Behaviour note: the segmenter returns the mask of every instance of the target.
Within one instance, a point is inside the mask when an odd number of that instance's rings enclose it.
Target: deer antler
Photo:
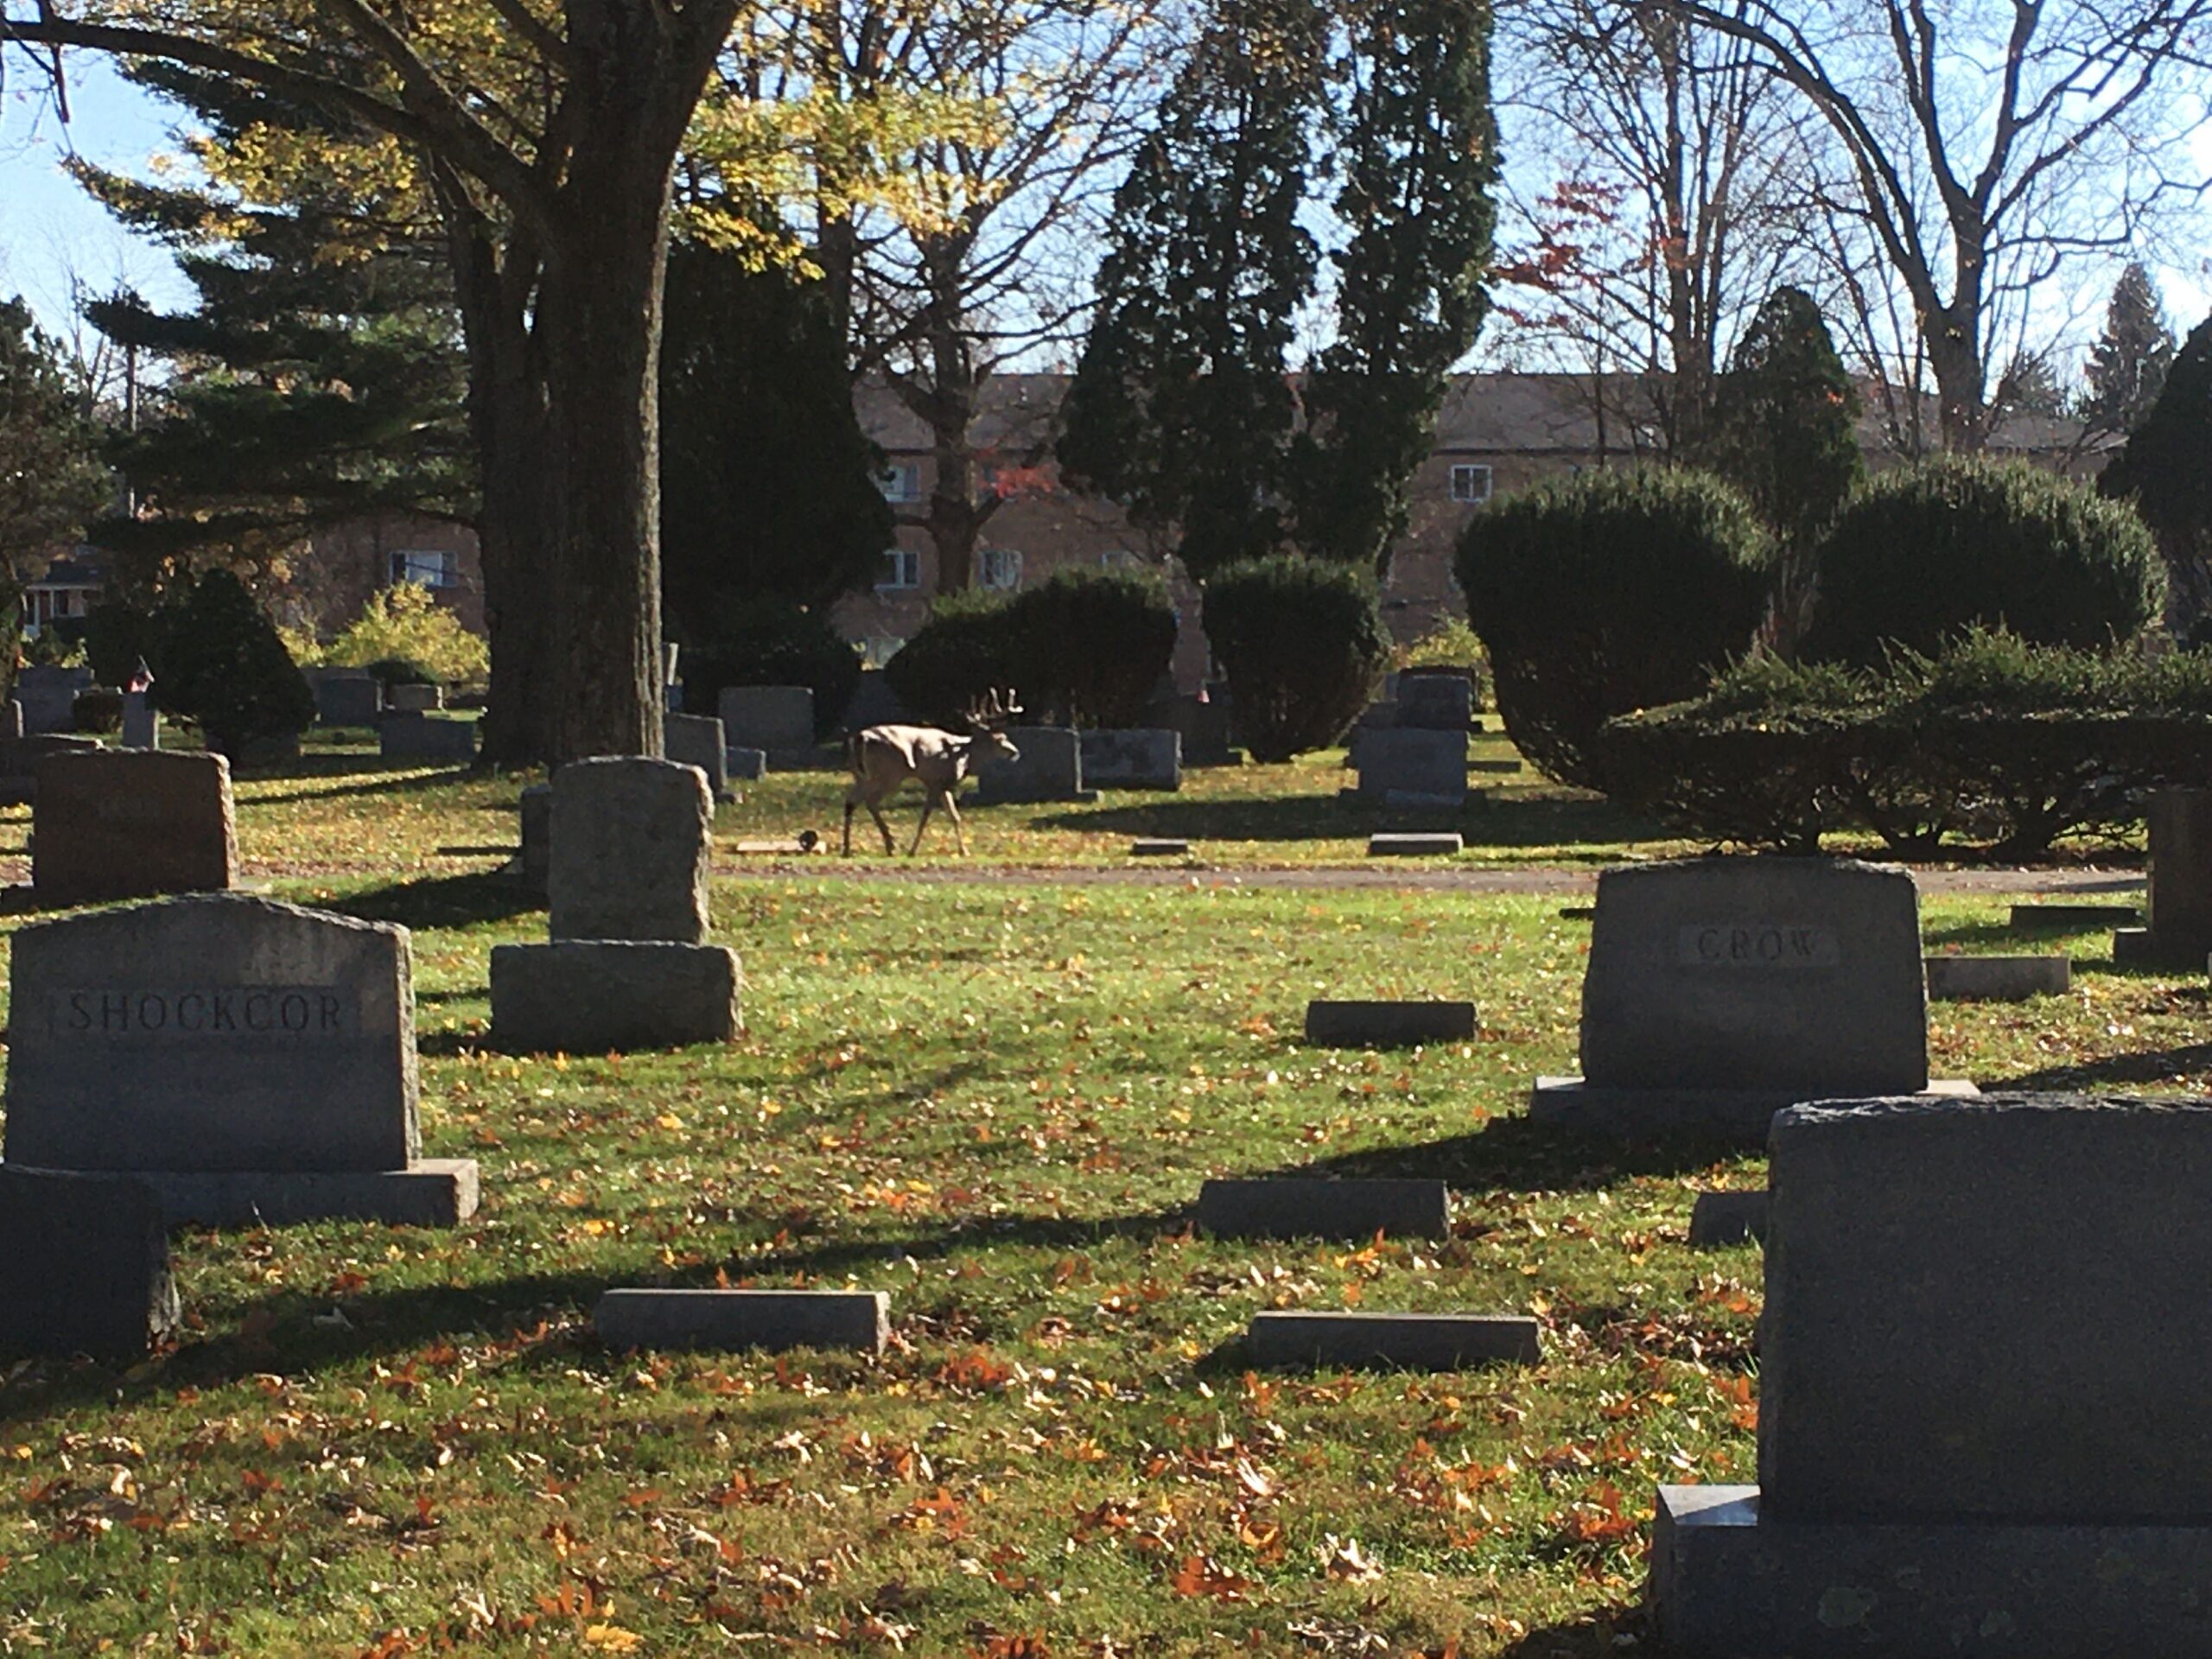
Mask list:
[[[971,706],[969,719],[978,727],[1001,724],[1023,712],[1021,705],[1016,700],[1013,688],[994,688],[986,700]]]

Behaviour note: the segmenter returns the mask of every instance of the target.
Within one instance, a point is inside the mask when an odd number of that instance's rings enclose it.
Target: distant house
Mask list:
[[[81,620],[98,601],[106,581],[104,562],[97,550],[80,544],[50,558],[42,575],[25,583],[23,593],[23,632],[27,638],[35,638],[48,624],[59,620]]]

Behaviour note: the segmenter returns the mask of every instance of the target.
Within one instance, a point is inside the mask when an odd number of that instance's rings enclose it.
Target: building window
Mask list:
[[[915,550],[894,548],[886,550],[882,556],[885,563],[884,575],[876,585],[878,591],[910,590],[920,587],[920,554]]]
[[[1453,464],[1450,471],[1451,498],[1454,502],[1477,504],[1489,501],[1491,492],[1491,468],[1485,464]]]
[[[978,572],[980,585],[986,588],[1008,590],[1019,588],[1021,583],[1023,555],[1018,550],[992,548],[981,550],[978,556]]]
[[[879,484],[886,500],[898,504],[911,504],[922,499],[920,462],[914,461],[892,461],[879,475]]]
[[[391,580],[394,584],[410,583],[430,588],[448,588],[458,585],[457,556],[450,550],[404,550],[391,553]]]

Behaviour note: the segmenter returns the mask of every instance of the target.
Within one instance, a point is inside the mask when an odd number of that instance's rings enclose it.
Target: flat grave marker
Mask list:
[[[1980,957],[1932,955],[1924,961],[1930,1000],[2018,1001],[2041,995],[2063,995],[2071,988],[2070,959],[2057,956]]]
[[[1471,1040],[1477,1033],[1477,1005],[1468,1001],[1435,1000],[1392,1000],[1371,1001],[1315,1000],[1308,1003],[1305,1018],[1305,1041],[1318,1047],[1407,1046],[1425,1043]]]
[[[1254,1315],[1246,1338],[1246,1355],[1255,1366],[1270,1369],[1338,1367],[1452,1371],[1496,1363],[1535,1363],[1541,1358],[1540,1325],[1526,1316],[1337,1312],[1267,1311]]]
[[[1191,844],[1187,840],[1160,838],[1138,838],[1132,842],[1129,855],[1134,858],[1188,856],[1191,852]]]
[[[1456,856],[1464,850],[1463,836],[1457,833],[1379,832],[1370,836],[1368,845],[1368,856]]]
[[[605,1292],[594,1309],[593,1324],[601,1341],[612,1348],[779,1351],[803,1348],[881,1353],[889,1340],[888,1294],[884,1292],[620,1288]]]
[[[1378,1235],[1442,1239],[1449,1236],[1449,1196],[1443,1180],[1421,1178],[1356,1178],[1274,1177],[1208,1179],[1202,1186],[1197,1211],[1198,1226],[1217,1236],[1226,1238],[1321,1238],[1360,1242]]]

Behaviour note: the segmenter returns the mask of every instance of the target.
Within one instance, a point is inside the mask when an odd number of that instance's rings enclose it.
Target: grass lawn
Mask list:
[[[1178,886],[855,885],[818,859],[774,879],[717,883],[716,936],[745,955],[749,1035],[726,1051],[519,1060],[481,1050],[489,947],[543,935],[543,918],[488,874],[512,841],[514,785],[371,771],[326,756],[299,778],[245,783],[240,830],[251,873],[283,897],[409,924],[415,935],[426,1151],[482,1160],[485,1211],[449,1234],[346,1224],[179,1236],[175,1252],[191,1328],[177,1351],[128,1371],[38,1363],[0,1370],[0,1654],[785,1653],[1026,1656],[1615,1654],[1633,1644],[1653,1484],[1753,1478],[1758,1251],[1690,1252],[1684,1238],[1694,1186],[1758,1182],[1762,1163],[1696,1147],[1623,1153],[1539,1134],[1521,1110],[1531,1077],[1571,1068],[1586,922],[1562,919],[1558,897]],[[2212,1017],[2202,982],[2112,973],[2103,936],[2079,934],[2075,993],[2018,1007],[1936,1008],[1932,1069],[1992,1084],[2202,1090],[2212,1077]],[[887,1357],[660,1357],[604,1351],[584,1319],[610,1283],[887,1288],[897,1339]],[[1234,1339],[1256,1309],[1345,1306],[1534,1312],[1547,1327],[1543,1364],[1452,1376],[1249,1374]],[[1442,1174],[1456,1190],[1457,1235],[1444,1245],[1224,1245],[1194,1236],[1187,1211],[1205,1174],[1275,1171]],[[1111,864],[1123,835],[1213,811],[1254,860],[1352,860],[1352,817],[1269,805],[1249,772],[1243,789],[1095,808],[1111,843],[1030,812],[973,814],[979,861]],[[1401,1055],[1313,1052],[1296,1039],[1304,1001],[1314,995],[1474,995],[1480,1039]],[[723,839],[830,824],[828,778],[773,780],[721,815]],[[1615,856],[1597,807],[1555,798],[1548,829],[1484,855],[1533,864]],[[1930,948],[2012,949],[2001,898],[1940,898],[1925,907]],[[0,860],[20,852],[22,813],[0,817]]]

